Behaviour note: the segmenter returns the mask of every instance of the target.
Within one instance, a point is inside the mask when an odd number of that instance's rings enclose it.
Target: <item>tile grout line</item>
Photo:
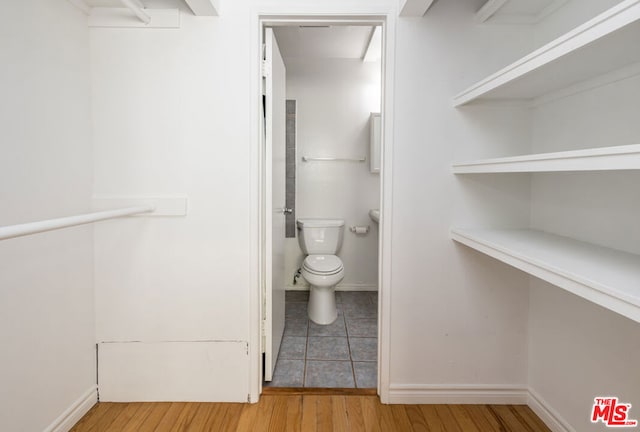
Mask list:
[[[307,316],[306,335],[305,351],[304,355],[302,385],[303,388],[306,387],[306,380],[307,360],[307,355],[309,347],[308,348],[309,342],[309,335],[310,325],[308,317]]]
[[[347,311],[343,310],[343,318],[345,325],[345,331],[347,338],[347,342],[349,353],[349,357],[351,366],[351,370],[354,384],[354,388],[358,388],[357,380],[356,379],[355,370],[351,348],[350,339],[349,333],[347,325],[346,312]]]

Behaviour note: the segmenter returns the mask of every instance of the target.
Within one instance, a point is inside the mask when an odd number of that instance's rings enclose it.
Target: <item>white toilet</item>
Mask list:
[[[308,316],[313,322],[323,325],[331,324],[337,317],[337,313],[335,297],[335,287],[344,277],[344,269],[342,261],[335,255],[341,247],[343,238],[344,220],[334,219],[297,219],[299,245],[306,256],[303,262],[301,270],[302,275],[311,286],[308,308]]]

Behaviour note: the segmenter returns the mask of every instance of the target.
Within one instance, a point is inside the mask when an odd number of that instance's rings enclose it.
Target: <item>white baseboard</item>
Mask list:
[[[377,285],[373,284],[340,284],[336,286],[336,291],[378,291],[378,289]]]
[[[309,291],[309,286],[307,285],[298,284],[294,286],[293,285],[289,285],[285,286],[285,291]]]
[[[528,391],[529,398],[527,404],[536,415],[554,432],[576,432],[574,428],[565,420],[562,417],[559,413],[533,389],[529,388]]]
[[[67,432],[93,407],[97,402],[97,387],[93,385],[78,399],[72,404],[57,418],[42,432]]]
[[[527,404],[529,397],[527,388],[523,386],[468,385],[419,385],[407,384],[405,385],[391,385],[389,389],[389,403],[396,404],[513,404],[522,405]]]
[[[576,432],[574,428],[546,401],[533,389],[522,386],[470,385],[427,385],[406,384],[402,385],[391,385],[389,389],[389,403],[394,404],[503,404],[528,405],[535,414],[554,432]]]
[[[345,285],[340,285],[336,286],[336,291],[378,291],[377,285],[373,284],[347,284]],[[294,286],[290,285],[286,286],[285,289],[287,291],[309,291],[309,285],[300,283]]]

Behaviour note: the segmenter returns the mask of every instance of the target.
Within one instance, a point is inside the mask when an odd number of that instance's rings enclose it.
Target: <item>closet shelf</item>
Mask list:
[[[451,165],[454,174],[492,173],[543,172],[571,171],[640,170],[640,144],[629,145],[587,149],[582,150],[535,154],[531,155],[479,160]]]
[[[480,102],[498,99],[532,99],[543,95],[624,67],[640,61],[640,50],[623,48],[637,46],[640,35],[640,0],[625,0],[592,19],[470,87],[454,97],[454,106],[461,106],[475,101]]]
[[[458,229],[451,229],[451,238],[458,242],[568,291],[583,298],[640,323],[640,256],[579,241],[569,238],[533,230]]]

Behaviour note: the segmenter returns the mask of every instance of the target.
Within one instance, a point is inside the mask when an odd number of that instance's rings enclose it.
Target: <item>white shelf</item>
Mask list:
[[[640,323],[640,255],[636,255],[534,230],[475,230],[451,229],[451,239],[508,264],[590,301]]]
[[[460,106],[470,103],[498,99],[532,99],[543,95],[624,67],[640,61],[640,49],[634,49],[640,40],[640,0],[625,0],[594,18],[508,66],[493,74],[454,97],[454,106]]]
[[[452,165],[452,171],[456,174],[491,173],[542,172],[573,171],[640,170],[640,144],[629,145],[549,153],[471,161]]]

